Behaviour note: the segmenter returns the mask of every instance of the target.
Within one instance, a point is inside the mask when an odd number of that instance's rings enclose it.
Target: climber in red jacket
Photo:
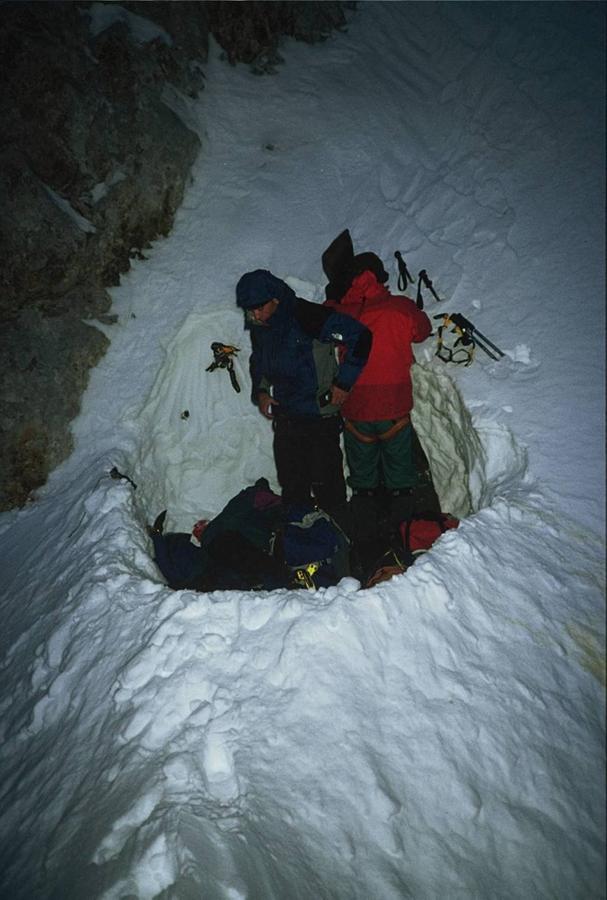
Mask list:
[[[327,304],[358,320],[372,332],[373,338],[371,352],[366,365],[342,407],[345,426],[344,436],[346,456],[350,474],[348,480],[353,492],[353,506],[368,530],[373,528],[375,500],[380,492],[390,498],[390,518],[393,524],[411,515],[411,491],[418,482],[413,457],[413,432],[410,417],[413,401],[410,369],[414,359],[412,344],[425,340],[431,334],[431,321],[409,297],[391,295],[385,286],[388,276],[379,257],[372,253],[363,253],[352,257],[345,267],[341,266],[339,280],[327,287]],[[343,297],[335,296],[344,290]]]

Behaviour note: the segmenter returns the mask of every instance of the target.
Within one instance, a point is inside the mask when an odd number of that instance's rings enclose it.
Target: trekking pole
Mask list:
[[[410,274],[405,261],[399,251],[395,251],[394,255],[397,260],[399,273],[398,280],[398,289],[404,292],[409,284],[413,284],[414,280]]]
[[[488,355],[493,356],[487,348],[491,348],[497,356],[492,357],[498,359],[506,355],[500,349],[481,332],[467,319],[462,314],[452,314],[450,318],[456,325],[469,331],[479,347],[485,351]],[[487,347],[482,346],[483,342]]]
[[[475,331],[472,337],[473,342],[491,358],[495,360],[499,360],[504,354],[499,355],[491,350],[483,344],[479,334]]]
[[[423,300],[421,290],[422,283],[430,291],[437,302],[441,302],[441,298],[439,297],[434,289],[432,280],[428,277],[427,271],[424,269],[419,272],[418,276],[417,299],[418,308],[423,309]]]

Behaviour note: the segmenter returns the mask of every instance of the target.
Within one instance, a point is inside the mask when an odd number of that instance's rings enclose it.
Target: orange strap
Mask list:
[[[380,435],[368,435],[360,432],[350,420],[344,419],[344,427],[360,441],[367,444],[373,444],[379,441],[388,441],[398,433],[410,424],[410,415],[408,414],[403,417],[395,421],[391,427]]]

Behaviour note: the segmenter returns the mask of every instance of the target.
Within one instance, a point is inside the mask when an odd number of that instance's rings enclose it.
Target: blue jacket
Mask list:
[[[276,412],[280,415],[315,417],[336,414],[337,408],[326,401],[332,385],[350,391],[366,362],[371,348],[372,333],[363,325],[351,317],[321,305],[298,298],[288,285],[264,269],[244,275],[237,288],[237,303],[246,310],[266,300],[276,298],[280,303],[266,324],[258,324],[246,317],[246,327],[251,331],[252,351],[250,362],[253,402],[257,402],[258,394],[263,391],[271,393],[277,401]],[[338,343],[345,348],[341,363],[337,362],[335,348]]]
[[[172,589],[214,590],[219,589],[247,589],[251,587],[238,571],[218,567],[214,557],[213,540],[227,532],[235,532],[243,536],[262,553],[270,554],[271,544],[275,532],[284,526],[288,511],[283,505],[279,496],[272,492],[266,479],[260,478],[254,485],[240,491],[208,525],[203,533],[200,547],[191,542],[191,533],[176,532],[152,534],[155,551],[155,561]],[[279,585],[267,584],[267,590]]]

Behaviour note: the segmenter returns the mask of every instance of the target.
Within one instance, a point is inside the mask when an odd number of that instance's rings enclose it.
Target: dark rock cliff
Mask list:
[[[168,84],[194,98],[203,87],[209,33],[214,33],[230,62],[245,61],[257,72],[271,71],[280,58],[277,50],[281,33],[312,42],[345,25],[344,3],[128,2],[123,4],[79,2],[4,2],[0,8],[0,54],[3,60],[0,99],[0,241],[2,291],[0,297],[0,510],[23,504],[71,449],[70,421],[77,415],[89,372],[108,347],[108,339],[91,321],[111,322],[108,287],[117,284],[133,258],[154,239],[169,232],[201,143],[162,99]]]

